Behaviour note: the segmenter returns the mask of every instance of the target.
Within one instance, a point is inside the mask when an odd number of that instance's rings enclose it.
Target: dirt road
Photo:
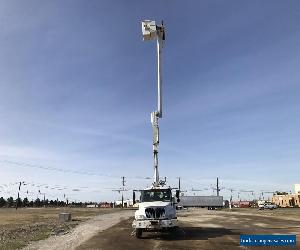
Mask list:
[[[43,249],[52,250],[70,250],[74,249],[83,243],[87,241],[92,237],[98,233],[111,227],[118,223],[123,219],[127,219],[133,216],[134,211],[129,210],[125,210],[117,213],[111,213],[107,214],[99,215],[87,221],[80,224],[69,233],[64,235],[56,236],[52,236],[45,240],[39,241],[40,242],[35,242],[24,248],[24,250],[45,250]]]

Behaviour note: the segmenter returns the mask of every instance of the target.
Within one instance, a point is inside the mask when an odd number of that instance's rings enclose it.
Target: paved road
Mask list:
[[[155,233],[151,232],[143,234],[143,239],[137,239],[130,235],[132,231],[131,225],[132,219],[123,220],[118,224],[96,235],[86,242],[76,248],[76,250],[99,249],[115,250],[120,249],[124,250],[128,249],[143,249],[147,250],[158,249],[218,249],[255,249],[251,247],[248,248],[239,246],[239,240],[240,234],[296,234],[299,242],[300,236],[300,222],[295,219],[287,219],[283,217],[280,218],[268,215],[267,213],[261,214],[256,210],[246,214],[236,212],[210,211],[202,209],[186,211],[178,213],[180,228],[173,233]],[[290,249],[285,247],[256,247],[255,250],[260,249],[266,250],[273,249]],[[296,248],[291,249],[300,249],[300,244],[298,243]]]

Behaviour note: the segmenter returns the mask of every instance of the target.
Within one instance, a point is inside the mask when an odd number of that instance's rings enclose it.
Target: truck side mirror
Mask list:
[[[176,194],[177,202],[180,202],[180,197],[179,199],[180,191],[181,190],[176,190]]]
[[[133,206],[136,202],[135,197],[135,191],[133,191]]]

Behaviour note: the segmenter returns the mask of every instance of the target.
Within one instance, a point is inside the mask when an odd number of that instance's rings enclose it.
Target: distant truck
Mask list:
[[[88,208],[97,208],[99,206],[96,204],[89,204],[85,206]]]
[[[266,203],[262,203],[258,205],[260,211],[261,210],[268,209],[272,210],[277,208],[277,205],[273,203],[269,202],[264,202]]]
[[[206,207],[209,209],[222,208],[223,206],[223,196],[182,196],[180,197],[180,201],[178,204],[179,209],[181,207]]]

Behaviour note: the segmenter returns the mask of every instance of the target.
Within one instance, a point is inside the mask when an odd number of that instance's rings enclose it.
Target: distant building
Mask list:
[[[98,207],[103,208],[110,208],[114,205],[112,203],[104,202],[100,202],[98,206]]]
[[[238,208],[247,208],[251,207],[251,205],[250,201],[233,201],[232,204],[233,207]]]
[[[123,203],[124,207],[128,207],[133,206],[133,199],[124,199]],[[116,202],[115,200],[115,205],[118,206],[122,206],[122,200],[117,200]]]
[[[232,207],[237,208],[239,207],[239,202],[237,201],[232,201],[231,203]]]
[[[251,207],[250,201],[240,201],[239,203],[239,207],[242,208],[247,208]]]
[[[300,205],[300,194],[292,194],[282,195],[278,195],[274,194],[272,198],[272,202],[276,204],[277,206],[282,207],[299,207]]]
[[[234,201],[231,203],[233,207],[238,208],[244,208],[257,207],[257,201]]]
[[[278,193],[273,195],[272,200],[273,203],[280,207],[300,207],[300,184],[295,184],[295,193],[293,194],[289,194],[285,192],[278,192]]]

